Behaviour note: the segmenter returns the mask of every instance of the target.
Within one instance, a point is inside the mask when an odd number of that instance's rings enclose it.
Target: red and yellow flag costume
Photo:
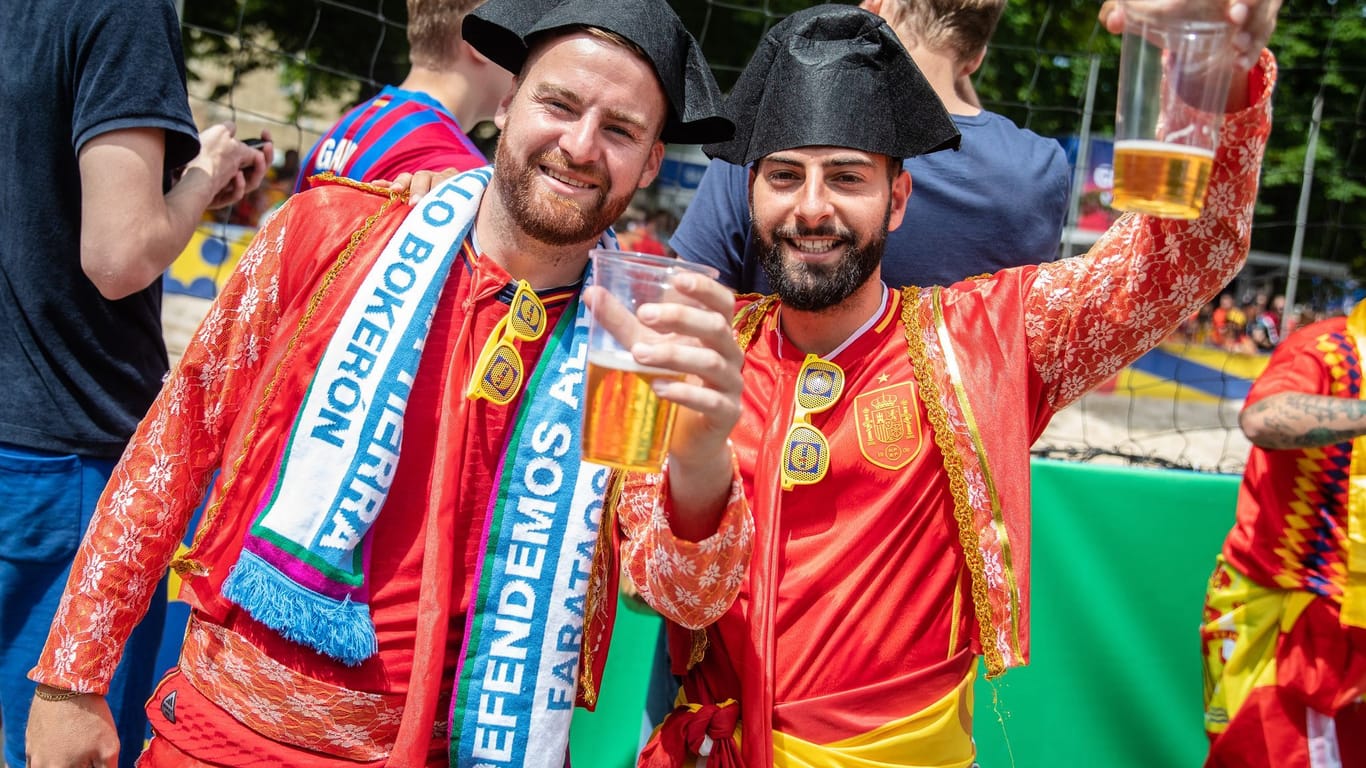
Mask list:
[[[781,334],[781,303],[769,298],[749,304],[737,318],[737,335],[746,352],[744,412],[733,438],[757,528],[752,563],[736,603],[704,633],[671,629],[674,671],[684,676],[683,704],[666,720],[641,758],[644,766],[680,766],[705,753],[709,768],[781,766],[968,766],[973,762],[971,687],[978,656],[984,657],[989,677],[1029,661],[1029,448],[1055,413],[1154,346],[1237,273],[1246,254],[1262,150],[1269,130],[1274,63],[1266,53],[1250,77],[1252,107],[1227,116],[1203,216],[1192,223],[1127,215],[1084,257],[1017,269],[943,288],[889,291],[880,314],[828,359],[843,370],[844,390],[832,407],[809,418],[828,440],[829,472],[815,484],[781,488],[783,442],[793,420],[795,382],[806,357]]]
[[[1359,438],[1313,448],[1276,450],[1252,447],[1239,494],[1236,523],[1228,536],[1208,588],[1202,636],[1205,672],[1205,727],[1211,743],[1207,765],[1252,768],[1275,765],[1279,768],[1328,768],[1366,764],[1366,632],[1347,609],[1365,596],[1353,587],[1362,577],[1351,565],[1354,557],[1365,556],[1352,533],[1366,523],[1366,499],[1358,499],[1354,487],[1366,481],[1366,440]],[[1359,399],[1366,396],[1361,355],[1366,346],[1366,302],[1361,302],[1348,318],[1338,317],[1305,327],[1282,342],[1247,396],[1245,409],[1271,395],[1290,392]]]

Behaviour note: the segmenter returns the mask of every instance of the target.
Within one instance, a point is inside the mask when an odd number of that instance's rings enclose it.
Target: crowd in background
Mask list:
[[[1297,304],[1287,316],[1285,296],[1264,291],[1246,292],[1240,298],[1226,290],[1182,324],[1173,335],[1173,339],[1188,343],[1205,344],[1231,353],[1248,354],[1268,354],[1276,348],[1284,337],[1297,328],[1340,314],[1340,311],[1327,311]]]

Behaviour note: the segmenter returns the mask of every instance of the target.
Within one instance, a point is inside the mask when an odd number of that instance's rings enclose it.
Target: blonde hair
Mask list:
[[[985,49],[1004,11],[1006,0],[888,0],[883,12],[889,23],[908,47],[919,46],[938,51],[951,51],[960,62],[971,59]]]
[[[464,16],[479,6],[484,0],[407,0],[408,21],[407,28],[410,61],[412,65],[431,69],[442,69],[448,64],[452,43],[461,39],[461,27]]]
[[[529,44],[533,48],[546,41],[578,33],[582,33],[619,47],[623,48],[654,67],[653,61],[647,52],[639,45],[618,33],[598,27],[583,25],[570,25],[541,32]],[[519,87],[527,67],[523,67],[515,76],[515,81]]]

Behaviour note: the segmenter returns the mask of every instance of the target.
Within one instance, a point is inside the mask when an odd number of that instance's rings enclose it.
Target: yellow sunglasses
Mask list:
[[[804,360],[795,384],[793,422],[786,434],[781,460],[781,480],[783,490],[790,490],[796,486],[814,484],[824,478],[828,471],[830,462],[830,449],[826,436],[811,423],[810,415],[828,410],[837,402],[843,391],[845,380],[844,372],[838,365],[809,353]]]
[[[482,398],[504,406],[517,396],[524,378],[524,364],[514,341],[535,341],[544,334],[546,327],[546,315],[544,306],[526,281],[522,280],[518,284],[507,315],[501,319],[487,340],[475,365],[476,375],[471,379],[467,392],[467,398],[474,400]]]

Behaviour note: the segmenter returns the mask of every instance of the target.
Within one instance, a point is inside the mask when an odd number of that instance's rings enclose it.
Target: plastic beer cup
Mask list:
[[[1232,73],[1231,26],[1224,20],[1188,20],[1149,16],[1131,3],[1126,3],[1118,88],[1114,153],[1114,208],[1169,218],[1193,219],[1201,215]]]
[[[645,303],[692,302],[673,287],[674,277],[691,271],[715,279],[718,273],[714,268],[653,255],[603,249],[591,250],[592,270],[590,284],[606,289],[602,301],[629,312],[630,322],[616,324],[615,336],[594,312],[590,318],[588,337],[588,377],[583,415],[582,452],[585,460],[627,470],[657,471],[663,466],[676,413],[677,405],[656,396],[651,382],[660,378],[683,378],[674,372],[636,364],[630,350],[634,344],[656,342],[661,336],[633,319],[637,309]]]

